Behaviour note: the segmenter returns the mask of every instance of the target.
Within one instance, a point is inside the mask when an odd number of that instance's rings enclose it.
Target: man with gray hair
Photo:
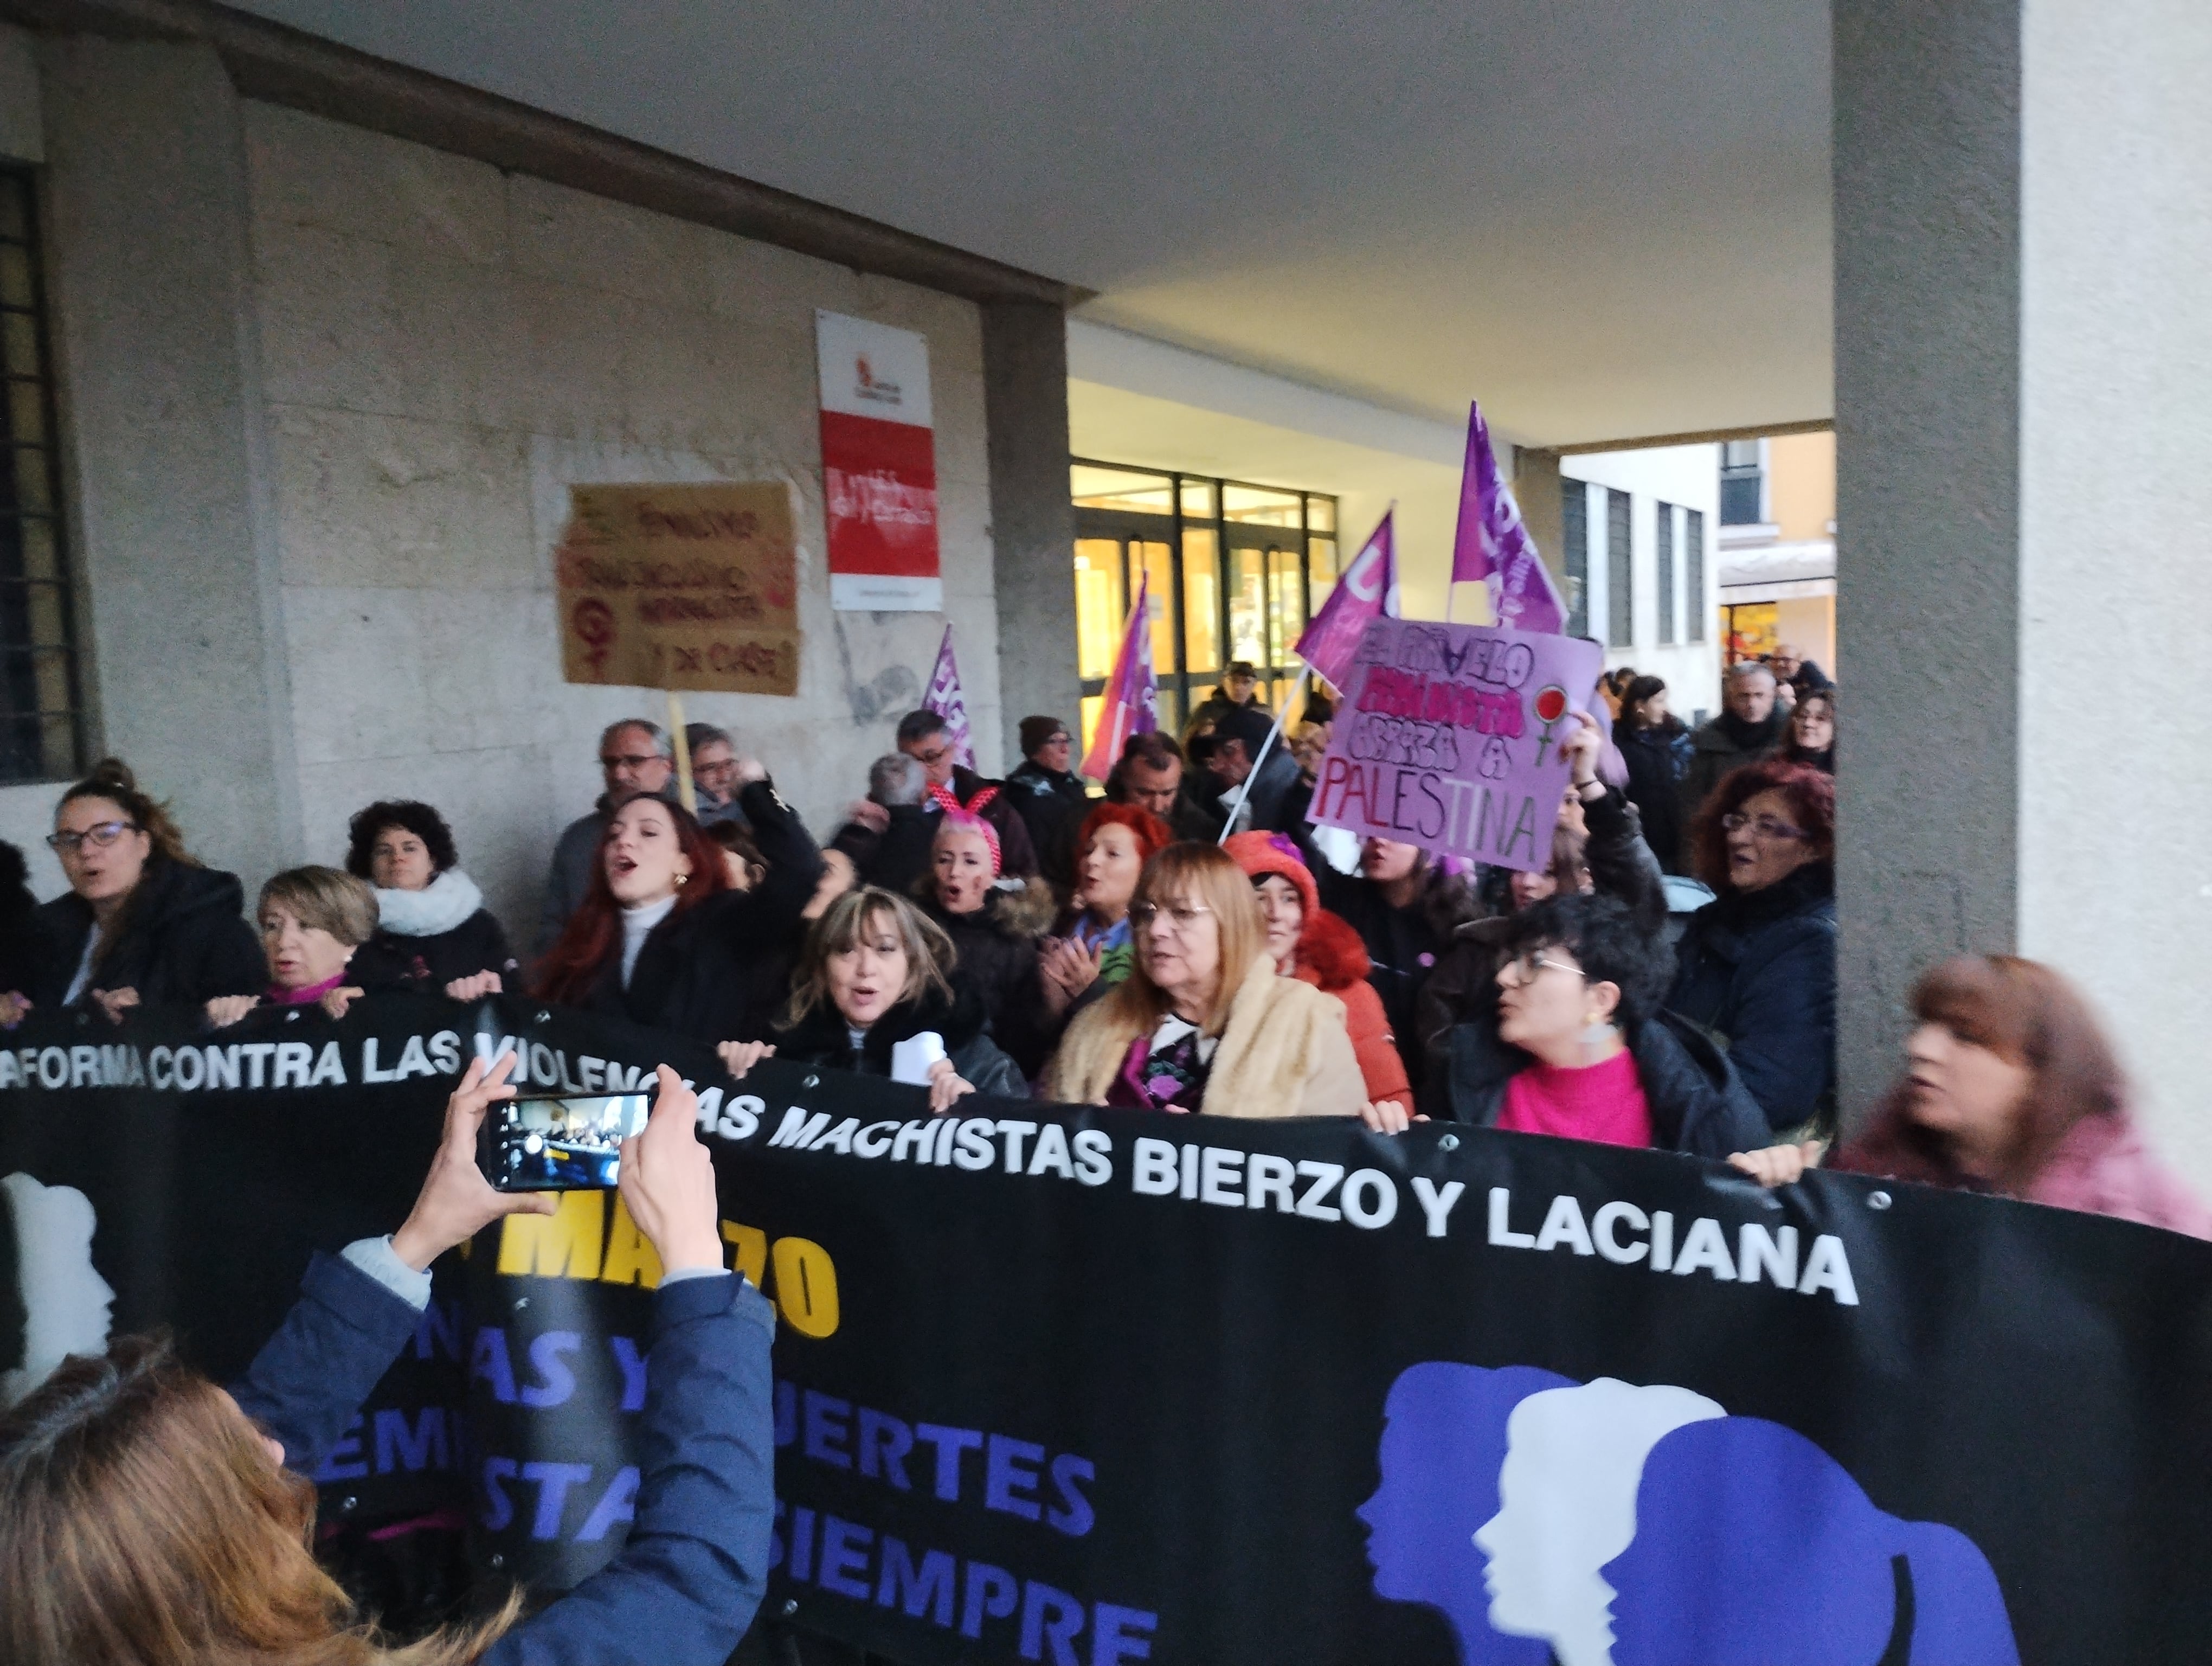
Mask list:
[[[1696,815],[1719,781],[1734,769],[1765,758],[1778,745],[1786,730],[1787,714],[1777,703],[1777,680],[1771,669],[1760,660],[1745,660],[1733,663],[1723,675],[1723,712],[1694,732],[1692,739],[1692,757],[1680,787],[1684,847],[1680,860],[1688,861]]]
[[[559,837],[550,869],[538,945],[540,955],[549,950],[586,894],[608,818],[619,803],[639,793],[671,796],[674,765],[660,727],[647,719],[622,719],[608,726],[600,737],[599,751],[605,791],[592,812],[567,825]]]
[[[746,821],[736,800],[738,759],[732,738],[726,730],[706,723],[694,722],[685,725],[685,737],[695,789],[697,818],[704,827],[728,821],[744,828]]]
[[[848,820],[831,841],[830,848],[842,851],[853,862],[862,883],[903,894],[930,868],[936,822],[927,805],[930,771],[921,760],[907,753],[896,752],[878,757],[870,767],[868,797],[849,807]]]

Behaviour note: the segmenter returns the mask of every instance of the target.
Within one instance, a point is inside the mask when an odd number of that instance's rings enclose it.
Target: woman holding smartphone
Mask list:
[[[504,1059],[489,1070],[474,1061],[448,1104],[443,1140],[412,1213],[392,1237],[362,1240],[309,1268],[301,1299],[231,1394],[191,1371],[161,1339],[128,1338],[99,1358],[72,1358],[0,1422],[0,1659],[112,1666],[146,1660],[307,1660],[411,1666],[520,1666],[587,1659],[604,1666],[720,1666],[750,1624],[767,1576],[774,1499],[769,1305],[740,1276],[725,1271],[712,1161],[695,1135],[696,1098],[665,1066],[646,1131],[623,1144],[619,1192],[665,1269],[655,1292],[641,1452],[648,1456],[626,1546],[606,1568],[526,1621],[518,1596],[489,1622],[450,1630],[405,1651],[386,1649],[313,1557],[316,1492],[308,1479],[415,1332],[428,1298],[430,1262],[508,1213],[552,1212],[552,1195],[495,1192],[476,1166],[477,1133],[490,1103],[513,1095]]]

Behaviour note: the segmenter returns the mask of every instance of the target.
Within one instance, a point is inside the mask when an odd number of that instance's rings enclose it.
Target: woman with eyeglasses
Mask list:
[[[139,790],[128,767],[110,757],[66,792],[58,806],[50,843],[71,889],[40,910],[50,938],[46,963],[30,1006],[95,1006],[118,1021],[125,1009],[141,1005],[202,1005],[217,997],[259,994],[268,978],[260,944],[243,916],[243,887],[237,876],[202,866],[189,853],[166,807]]]
[[[1769,1143],[1764,1116],[1721,1049],[1693,1027],[1662,1010],[1671,964],[1665,942],[1615,897],[1579,893],[1539,902],[1513,916],[1503,946],[1495,1020],[1463,1022],[1450,1031],[1449,1096],[1454,1119],[1479,1126],[1721,1158]]]
[[[1370,1113],[1341,1003],[1299,979],[1279,976],[1267,951],[1260,904],[1243,871],[1228,854],[1213,846],[1178,842],[1146,862],[1130,908],[1135,956],[1131,976],[1076,1017],[1046,1073],[1045,1097],[1062,1102],[1252,1117]]]
[[[1666,1005],[1721,1043],[1777,1134],[1825,1135],[1835,1113],[1836,924],[1833,873],[1835,801],[1833,778],[1808,766],[1771,758],[1737,770],[1724,778],[1698,817],[1692,836],[1698,876],[1717,891],[1717,899],[1693,914],[1676,949],[1677,973]]]

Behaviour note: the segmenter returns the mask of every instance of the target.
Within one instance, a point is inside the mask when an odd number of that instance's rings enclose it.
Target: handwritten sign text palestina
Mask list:
[[[1382,617],[1367,629],[1322,769],[1311,812],[1316,822],[1492,865],[1534,872],[1550,864],[1553,827],[1571,769],[1559,749],[1580,727],[1575,712],[1587,708],[1601,665],[1601,649],[1583,640],[1488,627],[1442,624]]]

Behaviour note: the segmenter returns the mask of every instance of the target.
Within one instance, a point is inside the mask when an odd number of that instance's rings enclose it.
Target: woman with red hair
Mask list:
[[[1283,834],[1253,831],[1231,836],[1222,848],[1251,879],[1266,926],[1267,946],[1279,975],[1304,981],[1338,1000],[1346,1011],[1346,1031],[1360,1068],[1373,1123],[1384,1132],[1402,1132],[1413,1110],[1413,1091],[1381,1000],[1367,981],[1370,960],[1358,931],[1320,904],[1316,880],[1292,842]]]
[[[1718,895],[1692,916],[1677,947],[1677,975],[1665,1006],[1719,1042],[1777,1134],[1825,1132],[1833,1122],[1836,1014],[1836,920],[1834,904],[1835,793],[1833,778],[1809,767],[1771,758],[1739,769],[1724,778],[1699,812],[1691,839],[1697,873]]]
[[[2212,1212],[2156,1159],[2130,1112],[2127,1085],[2113,1049],[2081,993],[2053,969],[2008,955],[1954,958],[1926,973],[1914,990],[1911,1006],[1917,1023],[1906,1044],[1907,1071],[1862,1133],[1837,1153],[1830,1166],[1847,1171],[2004,1195],[2212,1237]],[[1794,1181],[1819,1148],[1787,1145],[1731,1158],[1770,1186]]]
[[[1136,805],[1106,802],[1091,808],[1077,838],[1077,891],[1054,936],[1044,943],[1041,964],[1048,1008],[1056,1015],[1067,1014],[1079,1001],[1127,979],[1133,962],[1129,909],[1144,864],[1175,838],[1166,823]]]
[[[796,934],[823,868],[819,853],[797,816],[776,793],[757,760],[739,763],[738,800],[768,871],[757,885],[744,892],[731,888],[721,848],[682,807],[647,793],[635,796],[617,807],[609,822],[584,899],[538,968],[532,993],[543,1000],[610,1014],[710,1042],[763,1039],[782,996],[780,950]]]

